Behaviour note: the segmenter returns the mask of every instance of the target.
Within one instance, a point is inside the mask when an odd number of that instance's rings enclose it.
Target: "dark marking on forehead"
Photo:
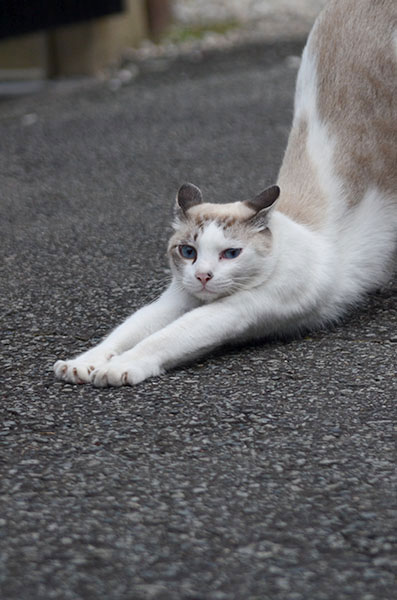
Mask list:
[[[235,224],[240,221],[234,216],[225,216],[225,217],[218,219],[218,221],[223,227],[224,228],[229,228],[235,225]]]
[[[224,229],[229,228],[233,226],[242,221],[235,216],[230,215],[218,216],[202,214],[196,216],[194,220],[195,226],[202,230],[208,223],[212,222],[220,226]]]
[[[214,219],[204,214],[197,214],[194,219],[194,223],[198,228],[202,229],[204,226],[206,224],[211,221],[214,221]]]

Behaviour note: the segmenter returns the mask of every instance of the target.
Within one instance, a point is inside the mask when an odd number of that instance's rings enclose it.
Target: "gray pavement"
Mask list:
[[[132,388],[102,390],[55,382],[50,368],[56,358],[69,356],[92,344],[129,313],[158,294],[169,277],[165,252],[174,193],[186,179],[201,186],[208,199],[219,201],[247,198],[275,181],[288,133],[299,43],[260,45],[167,63],[149,63],[132,83],[111,92],[106,82],[53,86],[33,96],[0,100],[1,387],[0,524],[0,597],[5,600],[334,600],[393,600],[396,588],[397,556],[396,392],[395,361],[397,330],[396,279],[339,326],[294,341],[279,341],[228,350]]]

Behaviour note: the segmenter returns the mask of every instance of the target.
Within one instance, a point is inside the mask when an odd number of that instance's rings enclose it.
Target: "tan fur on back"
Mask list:
[[[302,223],[314,229],[319,229],[324,223],[326,218],[327,202],[324,192],[320,187],[314,167],[309,158],[307,148],[308,126],[306,120],[301,120],[292,131],[288,143],[282,166],[280,170],[278,181],[281,191],[280,198],[276,208],[299,223]]]
[[[397,188],[397,64],[396,49],[397,21],[397,0],[333,0],[328,5],[317,23],[312,36],[311,51],[317,57],[318,99],[318,111],[321,120],[327,124],[329,131],[336,139],[335,164],[337,176],[341,177],[346,187],[346,197],[350,205],[358,203],[369,188],[375,186],[385,192],[395,192]]]

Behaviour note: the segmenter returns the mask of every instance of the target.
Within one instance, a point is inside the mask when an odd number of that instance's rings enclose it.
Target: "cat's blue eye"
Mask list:
[[[241,248],[231,248],[224,250],[221,255],[222,258],[229,259],[234,259],[238,257],[241,254],[242,250]]]
[[[195,248],[189,245],[180,245],[179,247],[179,251],[182,257],[186,259],[193,260],[197,257],[197,252]]]

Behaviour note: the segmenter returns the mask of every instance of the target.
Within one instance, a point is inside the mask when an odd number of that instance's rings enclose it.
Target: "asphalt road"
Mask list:
[[[130,312],[158,295],[169,276],[165,254],[174,194],[184,180],[196,183],[211,200],[246,199],[275,181],[291,119],[293,89],[300,43],[259,46],[171,63],[148,63],[140,77],[114,92],[104,82],[55,87],[24,98],[0,100],[1,389],[0,597],[5,600],[335,600],[393,600],[396,589],[397,555],[396,393],[397,283],[393,282],[332,331],[319,331],[303,339],[226,350],[133,388],[107,389],[56,383],[50,370],[55,359],[71,356],[95,342]]]

